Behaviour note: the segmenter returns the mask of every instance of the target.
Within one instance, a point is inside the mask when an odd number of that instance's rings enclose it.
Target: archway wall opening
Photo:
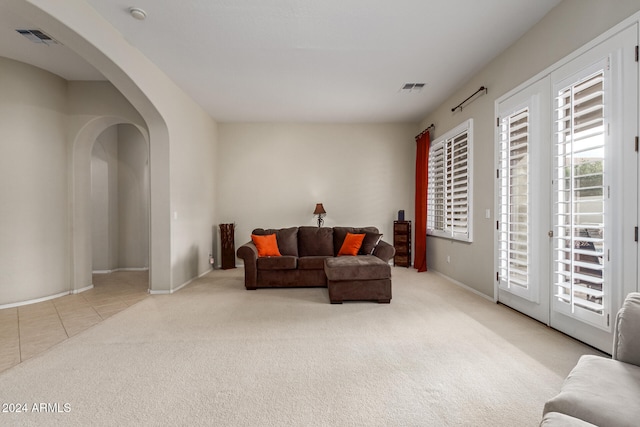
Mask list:
[[[91,160],[91,213],[92,267],[93,273],[106,273],[118,270],[135,270],[148,269],[149,239],[149,221],[148,144],[142,133],[135,126],[128,124],[118,124],[108,128],[100,134],[93,145]]]
[[[119,126],[125,125],[135,127],[143,139],[147,150],[149,137],[145,123],[141,116],[110,82],[68,82],[68,124],[70,138],[68,149],[69,162],[68,189],[70,196],[69,228],[70,232],[70,249],[71,292],[79,292],[92,286],[92,273],[94,265],[93,248],[93,231],[94,207],[92,201],[92,155],[96,144],[106,143],[112,139],[117,144]],[[109,259],[108,265],[114,267],[118,264],[116,247],[110,247],[106,255]],[[109,225],[117,228],[117,222],[113,223],[118,214],[111,212],[111,219],[104,219]],[[113,243],[117,244],[118,237],[110,233],[106,237]],[[111,157],[117,156],[117,148],[111,148]],[[111,173],[118,169],[111,167]],[[143,243],[148,247],[149,241]]]
[[[147,150],[148,133],[143,118],[110,82],[69,82],[39,68],[6,58],[0,58],[0,195],[1,202],[0,214],[0,308],[52,298],[91,287],[91,237],[89,228],[91,217],[90,213],[91,151],[95,141],[104,130],[117,125],[133,128],[141,140],[137,141]],[[88,189],[85,201],[76,192]],[[74,218],[80,218],[77,224],[72,223]],[[79,257],[74,257],[74,248],[78,253]],[[144,243],[148,248],[148,237]]]
[[[81,56],[100,71],[115,88],[125,97],[142,120],[142,128],[148,133],[150,181],[150,291],[157,293],[172,292],[209,269],[208,255],[212,247],[211,229],[216,222],[215,202],[217,131],[217,124],[207,113],[170,80],[167,76],[130,44],[83,0],[71,0],[63,4],[42,0],[8,0],[15,12],[24,16]],[[70,140],[74,140],[70,152],[72,167],[75,174],[77,156],[91,155],[83,140],[97,137],[96,131],[85,127],[93,118],[106,116],[93,114],[101,108],[97,101],[93,111],[85,104],[81,110],[75,110],[70,102]],[[74,232],[71,245],[73,290],[86,286],[90,263],[90,249],[86,253],[86,239],[77,239]],[[70,221],[73,231],[88,215],[89,206],[79,206],[75,199]],[[84,184],[76,179],[69,178],[70,192],[75,195]]]

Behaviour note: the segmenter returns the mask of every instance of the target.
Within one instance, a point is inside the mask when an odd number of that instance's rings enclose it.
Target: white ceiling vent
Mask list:
[[[61,44],[57,40],[53,39],[53,38],[42,31],[37,29],[17,29],[16,31],[31,41],[35,43],[43,44],[47,45],[56,44]]]
[[[424,83],[405,83],[401,89],[400,88],[400,92],[405,93],[416,92],[420,92],[427,85]]]

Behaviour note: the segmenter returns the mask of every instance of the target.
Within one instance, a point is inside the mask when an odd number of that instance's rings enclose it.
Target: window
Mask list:
[[[464,123],[433,142],[430,147],[428,166],[427,234],[469,242],[472,242],[472,205],[471,201],[472,187],[471,183],[472,165],[472,119]]]

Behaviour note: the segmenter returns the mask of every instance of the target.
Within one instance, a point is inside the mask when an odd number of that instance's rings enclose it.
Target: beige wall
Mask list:
[[[174,289],[203,273],[209,270],[208,257],[212,247],[211,227],[216,223],[216,153],[218,136],[216,123],[198,107],[197,109],[192,106],[176,113],[176,131],[171,131],[171,156],[170,160],[171,176],[171,217],[172,281]]]
[[[118,160],[117,205],[118,243],[117,268],[121,269],[134,268],[139,269],[148,267],[149,253],[149,185],[148,144],[144,137],[137,128],[131,125],[123,124],[117,126],[118,138]]]
[[[471,79],[437,109],[423,120],[419,128],[423,128],[432,123],[436,125],[434,137],[441,135],[469,118],[474,118],[474,179],[473,209],[474,242],[469,244],[429,237],[427,247],[429,268],[442,273],[488,296],[494,296],[493,246],[495,222],[493,216],[494,192],[494,103],[496,99],[537,74],[639,10],[640,0],[603,1],[599,0],[564,0],[517,42],[487,65],[483,70]],[[480,96],[463,109],[452,113],[451,109],[483,85],[488,88],[488,94]],[[491,209],[491,219],[485,219],[485,209]],[[447,264],[447,255],[451,261]]]
[[[324,226],[376,226],[381,230],[386,241],[392,242],[392,223],[400,209],[405,209],[407,219],[413,219],[415,154],[415,124],[255,124],[219,123],[218,192],[218,217],[220,223],[236,223],[236,248],[250,239],[250,233],[255,228],[277,228],[298,225],[318,225],[312,213],[316,203],[322,202],[327,212]]]
[[[117,126],[111,126],[101,133],[93,145],[91,160],[91,187],[92,263],[92,271],[106,271],[113,270],[118,268],[118,180],[118,137]]]
[[[146,139],[135,126],[122,124],[109,127],[100,135],[93,146],[91,162],[92,238],[92,270],[104,272],[120,269],[148,268],[149,238],[148,204],[149,200],[148,169],[148,149]]]
[[[37,68],[0,57],[0,305],[58,294],[69,290],[67,212],[68,201],[66,169],[67,165],[66,122],[66,82],[58,77]]]

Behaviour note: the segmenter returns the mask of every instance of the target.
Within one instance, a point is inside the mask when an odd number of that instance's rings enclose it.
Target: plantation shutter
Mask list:
[[[530,117],[529,108],[525,107],[506,116],[500,120],[498,174],[498,264],[499,282],[501,287],[528,299],[532,299],[530,282],[530,244],[529,225],[530,199],[529,176],[530,158],[529,154],[530,146]]]
[[[468,228],[468,196],[469,180],[468,159],[468,133],[465,131],[446,141],[447,146],[446,193],[446,210],[447,214],[446,225],[446,229],[451,231],[452,235],[466,235]]]
[[[439,142],[430,147],[430,151],[428,165],[428,192],[427,215],[427,229],[432,230],[444,230],[444,163],[445,159],[444,154],[444,142]]]
[[[567,312],[599,325],[606,325],[604,299],[609,293],[604,264],[606,234],[605,225],[605,209],[608,196],[605,190],[605,147],[605,75],[606,65],[601,69],[556,90],[555,129],[555,165],[554,178],[555,182],[554,235],[554,294],[557,305],[564,306]]]
[[[429,156],[427,215],[427,234],[471,242],[471,179],[472,119],[468,121],[448,132],[440,140],[435,140],[430,147]]]

